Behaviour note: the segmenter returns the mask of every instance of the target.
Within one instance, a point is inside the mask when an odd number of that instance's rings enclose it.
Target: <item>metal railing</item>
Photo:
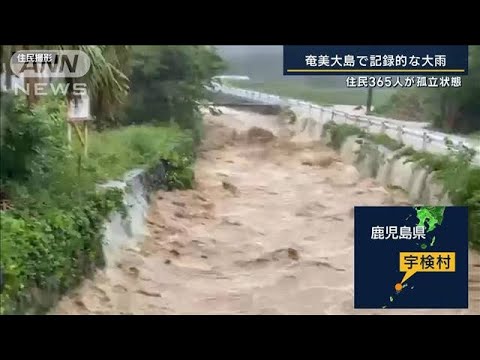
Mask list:
[[[295,113],[298,117],[309,117],[316,121],[325,122],[329,120],[340,122],[356,124],[370,132],[377,133],[383,133],[393,138],[406,145],[412,146],[414,149],[438,153],[446,153],[448,149],[447,146],[447,141],[456,147],[463,147],[471,149],[476,149],[473,145],[469,144],[465,139],[459,136],[451,135],[448,136],[442,133],[421,128],[415,129],[402,124],[404,121],[392,119],[389,121],[377,117],[364,115],[357,115],[329,107],[321,106],[298,99],[288,98],[256,91],[237,88],[222,85],[217,87],[217,91],[236,96],[275,105],[289,106]],[[477,153],[475,160],[475,164],[480,164],[480,157]],[[327,113],[332,115],[324,117]]]

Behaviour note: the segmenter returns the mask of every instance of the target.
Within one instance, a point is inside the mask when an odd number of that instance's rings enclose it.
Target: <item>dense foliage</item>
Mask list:
[[[428,88],[404,89],[399,91],[385,104],[380,108],[376,109],[378,113],[404,119],[430,121],[434,127],[451,132],[463,132],[467,133],[480,130],[480,46],[469,46],[469,74],[462,77],[462,87]]]
[[[0,100],[2,104],[1,125],[1,149],[2,157],[0,179],[2,205],[6,205],[9,209],[1,214],[1,253],[0,262],[4,283],[0,313],[22,313],[27,311],[40,312],[48,308],[57,297],[79,281],[84,276],[91,273],[96,265],[101,265],[103,261],[101,242],[103,225],[110,211],[122,208],[122,194],[114,190],[96,192],[93,175],[76,167],[76,154],[68,150],[65,133],[65,103],[62,99],[49,97],[33,108],[29,108],[25,98],[14,98],[3,94]]]
[[[92,112],[96,119],[96,125],[100,128],[111,126],[115,123],[115,119],[121,111],[127,97],[129,88],[129,81],[128,76],[131,70],[131,47],[126,45],[116,45],[114,46],[104,45],[3,45],[0,48],[0,63],[8,64],[11,56],[17,51],[24,50],[79,50],[84,52],[89,56],[91,63],[90,69],[86,75],[81,78],[69,78],[64,81],[69,84],[67,96],[69,99],[73,98],[73,83],[77,82],[86,83],[91,101]],[[29,78],[24,80],[29,86],[29,92],[26,97],[29,108],[39,102],[41,97],[37,96],[33,90],[35,83],[39,81],[37,78]],[[6,82],[10,83],[12,74],[9,66],[6,66]]]
[[[198,104],[206,95],[205,87],[223,65],[213,49],[202,46],[137,47],[133,53],[129,46],[60,46],[47,48],[79,49],[88,53],[92,61],[92,69],[82,81],[86,81],[89,87],[96,129],[89,137],[89,156],[85,157],[79,143],[67,144],[66,101],[70,97],[50,96],[41,98],[14,96],[2,92],[0,99],[0,151],[2,155],[0,174],[1,227],[2,231],[0,269],[2,287],[0,313],[43,313],[54,304],[58,297],[77,284],[104,262],[102,244],[104,223],[112,211],[119,211],[124,214],[123,193],[118,190],[98,188],[99,182],[122,177],[129,170],[136,168],[153,169],[161,160],[166,169],[164,184],[168,189],[193,187],[194,137],[200,138],[201,120]],[[124,113],[130,82],[135,86],[128,103],[130,112]],[[17,47],[2,48],[1,58]],[[127,77],[133,72],[131,81]]]
[[[128,124],[149,123],[155,124],[168,122],[178,124],[183,128],[192,129],[197,139],[202,135],[201,120],[198,106],[201,101],[208,97],[208,86],[211,85],[212,77],[219,74],[224,68],[224,64],[213,48],[205,46],[133,46],[133,65],[131,79],[131,95],[124,122]]]
[[[5,284],[1,295],[0,314],[9,313],[23,313],[27,312],[40,313],[45,311],[64,293],[80,282],[83,277],[92,275],[95,268],[104,264],[102,245],[104,223],[111,211],[118,209],[122,206],[122,192],[111,190],[104,193],[90,193],[85,195],[85,199],[81,204],[64,209],[57,207],[44,207],[41,215],[27,209],[13,210],[3,213],[0,219],[0,225],[2,229],[1,245],[2,249],[1,264]]]

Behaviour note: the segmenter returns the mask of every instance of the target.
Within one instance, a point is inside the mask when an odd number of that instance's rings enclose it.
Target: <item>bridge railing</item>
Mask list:
[[[304,117],[308,116],[316,121],[325,122],[326,117],[332,121],[356,124],[369,132],[376,133],[383,133],[405,144],[413,147],[414,149],[438,153],[447,153],[447,142],[450,142],[453,146],[474,149],[474,146],[470,144],[463,138],[459,136],[447,136],[439,132],[429,130],[420,128],[415,129],[402,124],[402,121],[393,119],[389,120],[372,116],[362,115],[357,115],[329,107],[322,106],[301,100],[250,90],[231,87],[222,85],[217,88],[220,92],[236,96],[278,105],[289,106],[300,117]],[[475,160],[475,164],[480,164],[480,157],[477,153]],[[323,116],[327,113],[332,115],[328,117]]]

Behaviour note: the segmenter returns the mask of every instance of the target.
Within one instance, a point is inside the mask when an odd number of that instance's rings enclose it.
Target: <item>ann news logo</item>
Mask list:
[[[13,74],[20,77],[29,78],[44,78],[48,76],[50,78],[80,78],[86,75],[91,65],[90,57],[84,52],[79,50],[63,50],[59,51],[51,50],[23,50],[15,53],[10,60],[10,66]]]
[[[50,92],[56,95],[59,94],[65,95],[69,93],[75,96],[82,97],[87,96],[87,84],[77,80],[87,74],[90,68],[91,64],[90,58],[85,52],[77,50],[23,50],[14,53],[10,60],[10,66],[12,74],[26,81],[18,81],[14,83],[11,90],[17,95],[24,94],[32,94],[36,96],[45,96]],[[75,81],[60,81],[64,79],[78,79]]]

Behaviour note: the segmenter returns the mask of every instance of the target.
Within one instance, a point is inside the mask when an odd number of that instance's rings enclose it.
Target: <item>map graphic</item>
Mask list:
[[[414,207],[398,206],[386,207],[355,207],[355,231],[354,268],[355,274],[354,308],[397,308],[435,308],[439,309],[468,308],[468,208],[459,206],[426,206]]]

